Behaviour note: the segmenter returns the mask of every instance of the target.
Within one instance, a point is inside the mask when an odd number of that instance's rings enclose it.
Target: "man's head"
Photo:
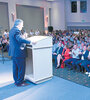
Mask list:
[[[64,47],[66,50],[67,47],[65,43]]]
[[[73,47],[76,51],[77,47],[77,46],[76,43]]]
[[[85,45],[84,44],[83,50],[86,51],[87,50],[87,46]]]
[[[59,42],[58,45],[60,48],[62,46],[61,42]]]
[[[82,48],[84,45],[84,43],[81,43]]]
[[[23,26],[23,20],[19,19],[16,19],[15,24],[14,22],[14,27],[16,27],[20,30],[22,30]]]
[[[57,42],[59,41],[55,40],[55,44],[57,44]]]

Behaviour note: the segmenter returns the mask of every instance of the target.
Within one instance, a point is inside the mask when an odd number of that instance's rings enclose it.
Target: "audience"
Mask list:
[[[53,33],[49,33],[46,35],[54,37],[53,38],[53,48],[52,53],[54,53],[57,47],[59,41],[60,42],[61,42],[62,45],[61,45],[63,48],[62,54],[58,54],[58,56],[56,57],[57,62],[55,62],[55,66],[57,66],[56,68],[64,68],[64,63],[66,68],[67,67],[71,69],[73,68],[75,72],[75,70],[81,71],[79,70],[84,67],[89,74],[90,70],[89,72],[88,68],[89,70],[88,66],[90,67],[90,59],[88,59],[88,55],[90,51],[90,30],[68,30],[60,31],[62,30],[57,30],[55,31],[51,32]],[[90,75],[88,75],[89,76],[90,78]],[[89,63],[87,63],[88,61]],[[61,67],[60,66],[61,64]]]
[[[68,67],[70,69],[74,69],[74,71],[79,71],[80,73],[80,69],[83,68],[86,70],[86,75],[87,73],[89,78],[90,76],[90,30],[63,30],[65,31],[59,30],[55,30],[51,33],[50,31],[47,35],[48,36],[52,36],[53,40],[52,54],[53,60],[54,58],[54,63],[56,68],[61,68]],[[9,33],[7,29],[6,29],[0,39],[0,50],[3,49],[3,51],[8,51],[9,47]],[[32,28],[29,34],[23,34],[26,32],[22,30],[22,34],[24,38],[27,38],[28,36],[39,35],[40,33],[40,31],[38,29],[34,32]]]
[[[88,57],[88,58],[84,60],[81,64],[81,66],[85,68],[87,72],[85,73],[89,75],[87,76],[90,77],[90,52],[89,50]]]

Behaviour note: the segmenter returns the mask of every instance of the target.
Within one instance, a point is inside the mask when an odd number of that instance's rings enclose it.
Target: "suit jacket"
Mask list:
[[[57,56],[58,54],[62,54],[62,51],[63,51],[63,47],[62,47],[59,49],[59,47],[56,48],[55,53],[57,53]],[[59,52],[57,53],[57,51]],[[59,50],[59,51],[58,50]]]
[[[86,50],[85,54],[81,54],[80,57],[81,60],[82,56],[84,57],[84,60],[88,59],[88,56],[89,52],[90,51]]]
[[[10,30],[9,35],[9,41],[10,39],[9,44],[9,56],[14,57],[26,57],[26,47],[23,47],[23,49],[20,48],[25,44],[29,44],[31,42],[29,41],[28,41],[22,38],[21,35],[21,31],[16,27],[14,27]]]

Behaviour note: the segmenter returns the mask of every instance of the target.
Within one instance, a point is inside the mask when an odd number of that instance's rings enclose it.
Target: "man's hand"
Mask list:
[[[72,54],[72,52],[69,52],[69,54]]]
[[[57,53],[53,53],[53,55],[57,55]]]
[[[82,52],[79,52],[79,54],[82,54]]]

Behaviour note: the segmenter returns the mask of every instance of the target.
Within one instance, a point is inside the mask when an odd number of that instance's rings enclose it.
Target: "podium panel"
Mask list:
[[[31,41],[29,37],[29,39],[32,43],[33,39],[34,41],[37,40],[38,40],[36,44],[31,46],[28,45],[27,48],[27,55],[28,55],[26,59],[26,69],[25,78],[37,84],[52,78],[53,74],[52,76],[52,37],[44,36],[46,37],[42,36],[41,36],[37,37],[39,36],[37,36],[31,37]],[[41,39],[39,38],[41,37]]]

